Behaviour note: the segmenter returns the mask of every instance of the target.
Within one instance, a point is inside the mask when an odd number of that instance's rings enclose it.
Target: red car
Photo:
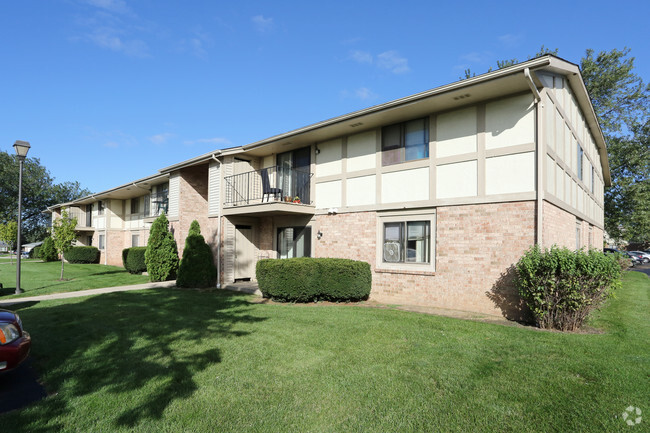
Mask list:
[[[11,370],[21,364],[27,357],[30,351],[31,343],[31,339],[30,334],[23,330],[22,323],[18,315],[11,311],[0,309],[0,373]]]

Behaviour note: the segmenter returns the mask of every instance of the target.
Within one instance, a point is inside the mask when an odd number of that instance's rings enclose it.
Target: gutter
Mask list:
[[[222,224],[221,217],[221,196],[222,192],[221,183],[222,174],[221,172],[222,162],[217,158],[215,152],[211,156],[213,160],[219,164],[219,186],[220,184],[219,193],[220,191],[218,206],[218,211],[217,215],[218,217],[217,240],[217,262],[216,266],[217,270],[217,288],[221,288],[221,232],[222,232],[221,228]]]
[[[537,158],[536,167],[537,167],[536,180],[537,185],[536,192],[536,244],[542,248],[543,224],[543,200],[544,178],[543,180],[544,170],[542,169],[544,162],[543,143],[541,137],[541,133],[543,126],[541,123],[541,114],[540,109],[544,109],[541,96],[534,82],[528,67],[526,67],[523,72],[527,82],[534,96],[536,108],[535,112],[536,116],[536,154]]]

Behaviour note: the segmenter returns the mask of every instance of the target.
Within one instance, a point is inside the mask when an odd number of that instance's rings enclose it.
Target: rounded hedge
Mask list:
[[[132,247],[130,248],[125,248],[122,252],[123,267],[130,273],[133,274],[139,274],[146,271],[147,269],[145,261],[145,257],[146,247]]]
[[[72,247],[64,253],[64,257],[69,263],[86,264],[92,264],[99,263],[100,254],[98,248],[91,246],[76,246]]]
[[[41,246],[37,246],[30,250],[29,254],[29,258],[40,258],[40,252]]]
[[[204,288],[215,287],[216,284],[217,274],[212,251],[210,247],[205,241],[201,234],[190,233],[186,239],[185,245],[181,262],[179,268],[176,283],[177,287],[188,288]]]
[[[330,301],[357,301],[367,299],[370,293],[372,280],[370,265],[366,262],[335,258],[312,258],[304,257],[288,259],[266,259],[258,261],[256,267],[256,275],[258,282],[258,287],[265,297],[280,301],[301,302],[308,302],[321,300]]]

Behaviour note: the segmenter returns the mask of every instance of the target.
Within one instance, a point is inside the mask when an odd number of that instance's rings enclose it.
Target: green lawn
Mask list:
[[[650,279],[641,273],[629,272],[617,297],[590,324],[605,331],[599,334],[568,334],[469,321],[393,310],[350,306],[254,304],[251,296],[216,291],[148,290],[38,303],[20,308],[22,319],[33,338],[32,358],[51,396],[28,408],[0,416],[2,431],[56,432],[60,431],[315,432],[566,432],[649,431],[650,413]],[[641,407],[645,418],[640,426],[628,427],[620,416],[629,405]]]
[[[26,292],[20,295],[14,295],[16,282],[16,264],[3,259],[0,263],[0,282],[4,287],[0,292],[0,300],[18,297],[33,296],[98,288],[146,283],[150,280],[146,276],[130,274],[120,267],[108,266],[97,264],[75,264],[65,263],[64,268],[64,281],[59,281],[61,266],[61,262],[51,262],[47,263],[32,259],[22,259],[21,264],[21,288]]]

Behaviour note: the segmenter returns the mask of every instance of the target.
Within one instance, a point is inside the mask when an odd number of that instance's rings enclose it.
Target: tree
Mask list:
[[[56,250],[60,256],[61,260],[61,272],[60,279],[63,280],[64,270],[64,253],[69,250],[77,239],[77,235],[75,229],[77,222],[76,217],[70,218],[66,209],[62,209],[61,217],[54,220],[52,224],[52,237],[54,244]]]
[[[168,227],[169,224],[164,212],[152,223],[145,256],[145,261],[148,273],[151,281],[163,281],[176,279],[179,263],[177,246],[173,236]]]
[[[46,236],[49,225],[49,215],[42,213],[48,207],[55,204],[68,202],[91,193],[87,190],[81,187],[78,182],[65,182],[57,184],[45,167],[41,165],[39,158],[27,158],[24,163],[22,221],[21,233],[26,241],[33,242],[41,240]],[[17,157],[4,151],[0,151],[0,224],[9,221],[17,221],[17,207],[19,168]]]
[[[5,242],[9,247],[12,252],[17,242],[17,221],[9,221],[4,224],[0,224],[0,241]],[[10,261],[12,256],[10,251],[10,259]],[[13,264],[13,261],[10,262]]]
[[[40,258],[45,262],[52,262],[58,259],[58,255],[55,247],[54,242],[51,236],[47,236],[44,240],[40,250]]]
[[[581,71],[608,146],[608,156],[612,181],[612,186],[605,191],[605,227],[609,235],[616,239],[646,243],[650,242],[650,142],[649,137],[650,85],[646,85],[640,77],[634,73],[634,57],[629,57],[630,49],[626,47],[622,50],[602,51],[596,55],[590,48],[581,62]]]
[[[203,288],[214,287],[216,283],[217,274],[212,251],[209,245],[205,242],[204,238],[200,233],[200,227],[198,222],[194,220],[191,225],[188,235],[186,239],[182,258],[178,272],[177,286],[187,288]]]

